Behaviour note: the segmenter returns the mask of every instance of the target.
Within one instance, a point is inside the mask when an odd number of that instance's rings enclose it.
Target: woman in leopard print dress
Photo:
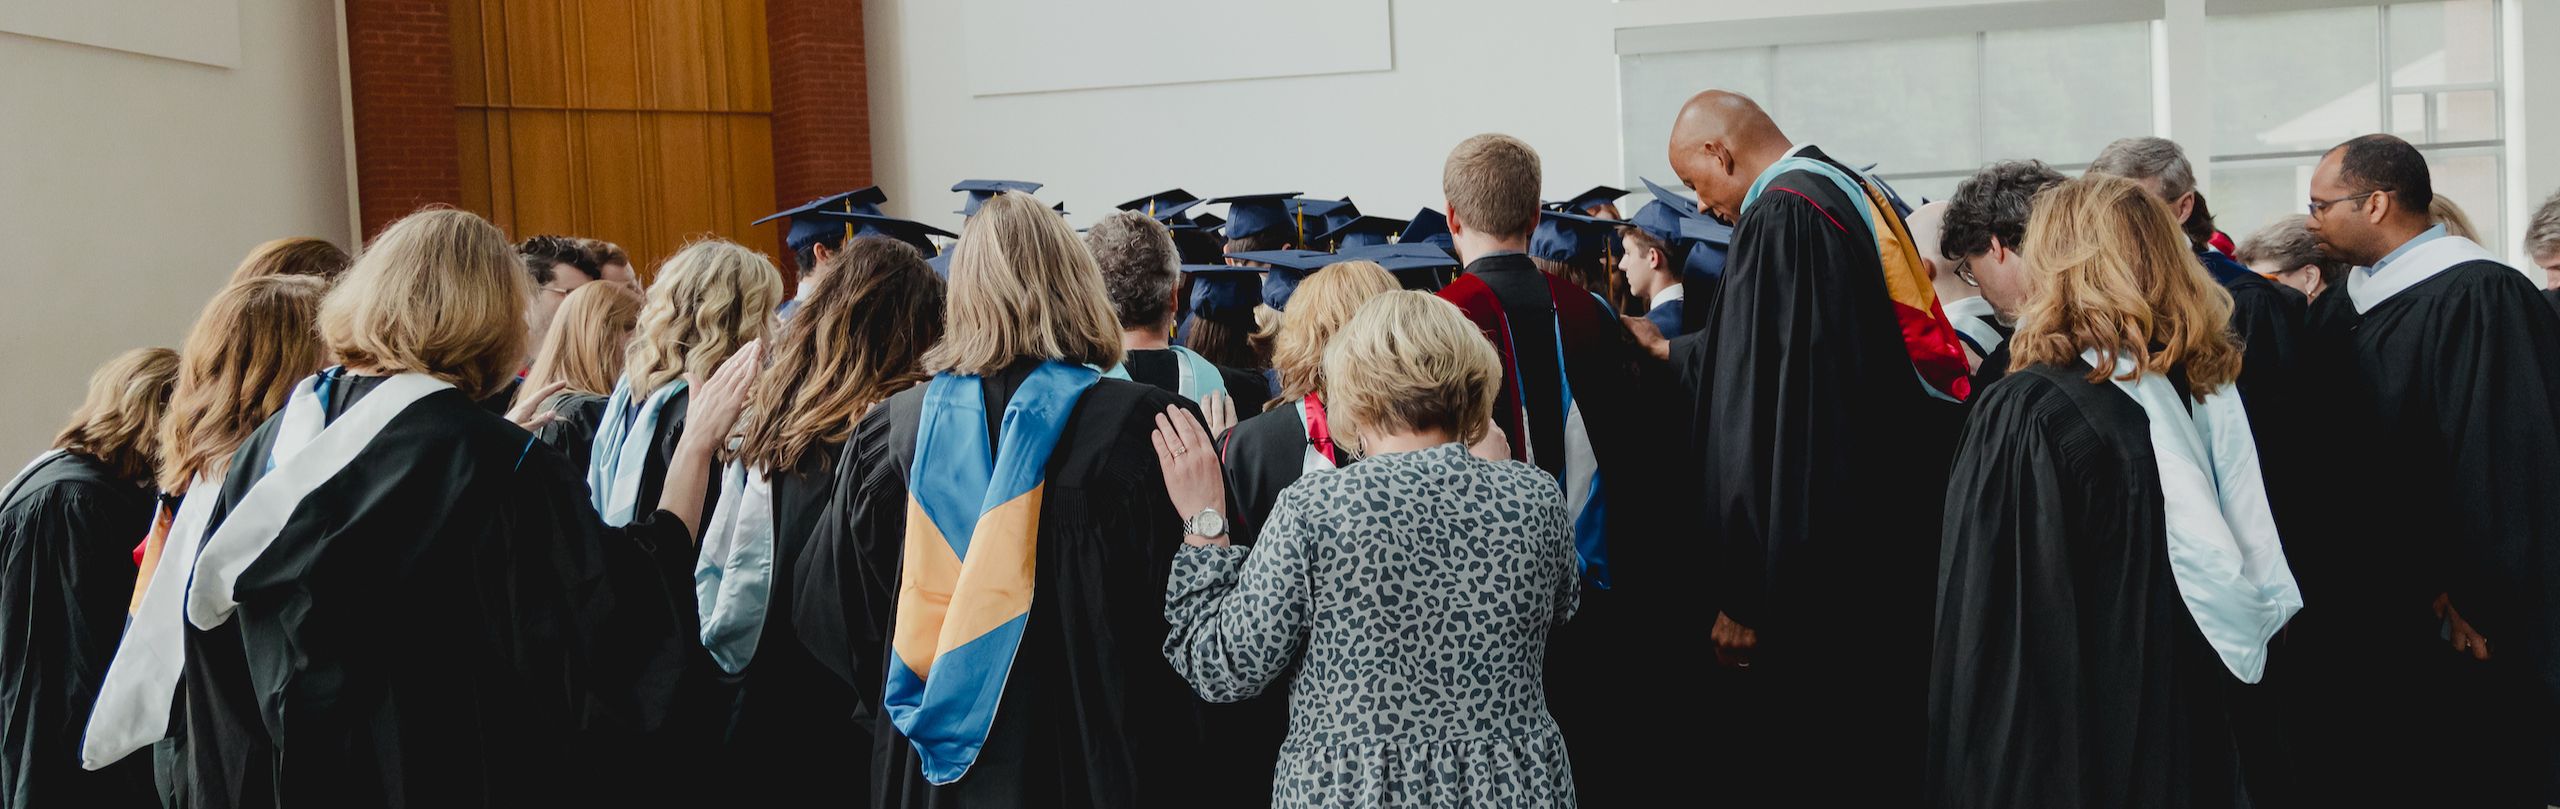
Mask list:
[[[1576,566],[1557,481],[1534,466],[1507,460],[1508,450],[1488,418],[1500,375],[1492,348],[1452,305],[1420,293],[1390,293],[1370,302],[1336,335],[1325,362],[1340,410],[1359,430],[1368,458],[1347,468],[1313,471],[1283,492],[1254,547],[1230,547],[1209,519],[1196,520],[1168,580],[1166,657],[1204,699],[1228,702],[1253,696],[1290,673],[1290,728],[1273,777],[1273,806],[1429,806],[1570,807],[1575,801],[1565,742],[1547,709],[1541,680],[1548,632],[1573,614],[1578,596]],[[1157,445],[1174,503],[1190,518],[1223,502],[1223,489],[1207,437],[1187,414],[1175,409],[1158,422]]]

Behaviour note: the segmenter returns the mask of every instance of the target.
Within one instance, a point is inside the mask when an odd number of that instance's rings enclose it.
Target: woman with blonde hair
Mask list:
[[[868,767],[848,773],[842,763],[871,761],[870,719],[879,713],[875,690],[853,690],[836,681],[802,646],[792,616],[795,594],[789,573],[808,552],[811,533],[828,510],[840,478],[864,473],[841,462],[858,420],[875,404],[926,379],[920,358],[943,334],[944,284],[914,247],[889,238],[862,237],[823,257],[813,285],[768,352],[773,361],[752,391],[741,442],[722,477],[721,499],[696,565],[703,644],[735,688],[724,736],[725,757],[739,768],[730,797],[748,805],[785,805],[819,793],[868,794]]]
[[[1160,807],[1194,800],[1223,773],[1203,766],[1199,707],[1164,663],[1154,641],[1166,627],[1157,593],[1182,530],[1146,444],[1148,428],[1168,407],[1191,408],[1176,393],[1099,375],[1122,360],[1121,331],[1093,257],[1056,213],[1028,193],[1004,193],[987,200],[967,222],[949,269],[944,338],[922,358],[931,381],[890,397],[860,419],[847,446],[834,497],[794,570],[793,622],[809,652],[864,704],[882,706],[874,721],[874,807]]]
[[[178,373],[178,354],[163,347],[128,351],[99,368],[89,379],[86,398],[47,450],[0,487],[0,627],[0,661],[5,661],[10,684],[0,702],[0,805],[13,807],[70,806],[111,809],[157,807],[150,764],[137,761],[99,772],[83,772],[71,754],[125,622],[125,608],[135,584],[130,550],[153,522],[155,461],[163,417]]]
[[[668,461],[685,430],[688,409],[687,376],[707,376],[739,348],[766,336],[784,291],[780,272],[764,256],[728,240],[712,239],[691,243],[661,265],[631,337],[622,371],[594,431],[593,447],[587,459],[588,483],[595,506],[609,524],[621,525],[657,508]]]
[[[183,627],[180,595],[194,570],[198,539],[235,451],[271,416],[282,408],[296,383],[324,366],[325,352],[316,327],[317,312],[328,285],[321,278],[297,275],[267,275],[234,281],[208,302],[187,337],[167,415],[160,427],[158,480],[167,504],[143,548],[131,622],[118,647],[82,743],[82,759],[93,767],[104,767],[165,736],[177,683],[174,676],[146,681],[137,678],[156,670],[126,662],[175,644]],[[166,545],[173,534],[181,543],[172,556]],[[201,487],[205,496],[186,496]]]
[[[1378,804],[1380,796],[1412,796],[1416,805],[1574,806],[1575,787],[1565,739],[1549,709],[1544,675],[1551,632],[1574,616],[1582,585],[1564,506],[1555,478],[1511,455],[1498,436],[1491,419],[1503,375],[1495,349],[1458,307],[1424,293],[1397,291],[1374,296],[1332,336],[1324,353],[1322,384],[1338,433],[1356,435],[1366,457],[1347,467],[1311,471],[1280,495],[1254,546],[1235,546],[1224,537],[1187,535],[1165,588],[1165,657],[1204,699],[1225,702],[1248,698],[1285,681],[1292,713],[1271,785],[1272,806],[1313,807]],[[1154,435],[1171,498],[1181,510],[1221,499],[1216,461],[1196,456],[1208,436],[1178,411]],[[1447,659],[1453,649],[1465,649],[1464,666]]]
[[[1273,364],[1280,377],[1280,390],[1264,412],[1241,421],[1218,439],[1228,490],[1237,509],[1230,532],[1236,543],[1250,545],[1281,492],[1306,472],[1343,466],[1356,457],[1351,445],[1335,439],[1339,429],[1329,418],[1325,403],[1323,364],[1326,347],[1334,335],[1365,302],[1400,287],[1383,267],[1371,261],[1350,261],[1329,265],[1300,282],[1273,336]]]
[[[607,400],[621,377],[630,340],[646,300],[634,286],[617,283],[583,285],[569,293],[560,306],[522,384],[517,389],[516,411],[531,403],[538,413],[551,414],[533,430],[538,438],[574,462],[584,464],[590,456],[596,428],[603,421]]]
[[[625,529],[605,527],[586,503],[576,469],[475,402],[510,381],[521,357],[529,283],[504,236],[484,219],[460,211],[427,209],[387,226],[319,307],[319,333],[338,365],[295,384],[282,411],[251,434],[237,454],[214,498],[182,605],[189,624],[182,647],[121,662],[183,669],[181,711],[172,728],[185,742],[166,785],[179,806],[537,806],[589,798],[599,783],[632,790],[657,786],[655,761],[610,778],[569,765],[597,736],[646,731],[660,723],[695,649],[690,564],[701,493],[752,374],[755,351],[726,366],[696,395],[696,420],[667,476],[671,506]]]
[[[333,282],[347,270],[352,259],[333,243],[321,239],[308,237],[288,237],[269,241],[256,246],[236,268],[229,281],[235,283],[246,279],[278,275],[312,276],[324,282]]]
[[[2091,174],[2040,194],[2026,230],[2029,296],[2009,345],[2013,371],[1980,395],[1963,434],[1946,497],[1929,710],[1928,806],[2034,806],[2205,807],[2250,805],[2232,709],[2240,683],[2257,683],[2267,660],[2267,642],[2302,604],[2269,511],[2248,420],[2234,391],[2243,355],[2229,328],[2232,300],[2195,259],[2167,206],[2131,180]]]

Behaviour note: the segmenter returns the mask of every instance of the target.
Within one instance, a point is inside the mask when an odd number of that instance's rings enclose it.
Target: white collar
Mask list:
[[[1683,300],[1685,296],[1684,285],[1675,283],[1651,295],[1648,302],[1648,309],[1657,308],[1668,302]]]
[[[1950,320],[1967,317],[1996,317],[1996,309],[1981,295],[1974,295],[1948,301],[1942,304],[1942,310]]]
[[[2420,244],[2371,273],[2347,273],[2347,290],[2359,314],[2367,313],[2384,301],[2454,266],[2478,260],[2498,261],[2494,255],[2467,238],[2447,235]]]

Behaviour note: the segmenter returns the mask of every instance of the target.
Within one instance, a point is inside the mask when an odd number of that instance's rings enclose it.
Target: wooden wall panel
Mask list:
[[[686,242],[709,234],[758,245],[764,235],[747,224],[773,206],[772,114],[764,0],[451,0],[464,206],[490,217],[516,238],[546,233],[592,236],[622,244],[645,276]]]

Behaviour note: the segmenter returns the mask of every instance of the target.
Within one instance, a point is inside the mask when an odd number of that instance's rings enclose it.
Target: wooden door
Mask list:
[[[517,240],[544,233],[602,238],[624,246],[644,278],[690,239],[714,234],[755,246],[767,240],[747,223],[770,212],[774,194],[768,59],[763,0],[451,0],[453,54],[464,207],[489,217]]]

